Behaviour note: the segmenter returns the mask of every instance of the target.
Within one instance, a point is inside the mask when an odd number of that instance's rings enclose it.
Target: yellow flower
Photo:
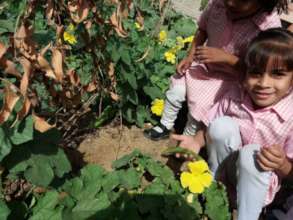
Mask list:
[[[142,26],[137,22],[135,22],[135,28],[138,30],[142,30]]]
[[[72,45],[77,43],[77,41],[74,35],[69,33],[70,32],[65,31],[63,35],[64,41],[68,42],[69,44],[73,44]]]
[[[202,160],[197,161],[188,163],[188,167],[190,171],[191,172],[183,172],[180,177],[181,184],[183,188],[187,188],[188,187],[190,192],[195,193],[201,193],[203,192],[205,187],[209,187],[211,185],[212,181],[212,176],[209,170],[207,163],[203,160]]]
[[[171,50],[166,52],[165,51],[164,56],[166,61],[171,63],[174,64],[175,64],[176,58],[176,57],[175,53]]]
[[[183,43],[191,43],[193,41],[194,37],[195,36],[190,36],[188,37],[183,39]]]
[[[163,30],[161,32],[160,30],[159,36],[159,40],[160,42],[164,42],[167,38],[167,32]]]
[[[164,100],[162,99],[156,99],[152,102],[151,111],[152,113],[158,116],[161,116],[163,111],[164,105]]]

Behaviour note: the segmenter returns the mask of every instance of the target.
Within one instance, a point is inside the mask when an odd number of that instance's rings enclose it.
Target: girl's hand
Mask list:
[[[186,57],[180,61],[176,68],[178,74],[179,73],[180,75],[184,75],[185,74],[187,69],[191,66],[191,64],[193,61],[193,56],[188,56]]]
[[[262,148],[259,153],[257,157],[257,161],[260,167],[265,171],[273,171],[283,176],[287,176],[291,170],[292,168],[291,162],[288,159],[283,149],[280,145],[272,145],[271,147],[267,148]]]
[[[219,63],[231,65],[238,61],[238,58],[235,56],[224,51],[224,50],[217,48],[210,47],[204,46],[200,46],[196,48],[195,53],[195,59],[199,61],[201,63],[206,63],[204,64],[211,63]]]
[[[174,140],[179,141],[179,147],[185,148],[194,152],[197,154],[199,153],[200,149],[201,148],[199,144],[196,140],[194,136],[182,135],[178,135],[174,134],[170,137]],[[176,157],[180,157],[182,155],[177,155],[176,153]]]

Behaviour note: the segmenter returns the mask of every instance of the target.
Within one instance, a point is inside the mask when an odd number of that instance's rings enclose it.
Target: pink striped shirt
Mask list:
[[[244,56],[248,44],[260,31],[275,27],[280,27],[281,25],[280,20],[276,12],[269,14],[265,12],[261,12],[249,17],[236,20],[232,20],[227,16],[227,12],[223,0],[210,0],[208,5],[199,18],[198,23],[199,28],[206,31],[208,37],[207,42],[207,46],[224,49],[222,50],[240,57]],[[194,62],[192,65],[184,76],[180,76],[176,75],[171,78],[172,82],[171,86],[185,86],[187,93],[187,98],[189,111],[192,117],[197,120],[200,121],[215,102],[231,88],[239,79],[239,73],[229,66],[228,65],[212,64],[205,65]]]
[[[293,90],[285,97],[275,105],[260,109],[254,110],[250,97],[244,92],[241,93],[239,88],[235,88],[230,91],[213,106],[208,113],[204,121],[207,126],[211,121],[218,117],[225,115],[232,117],[239,125],[242,141],[242,146],[249,144],[258,144],[262,147],[269,147],[275,144],[282,146],[288,158],[293,159]],[[274,172],[272,175],[268,196],[267,194],[266,204],[269,204],[273,199],[276,193],[279,189],[279,178]]]

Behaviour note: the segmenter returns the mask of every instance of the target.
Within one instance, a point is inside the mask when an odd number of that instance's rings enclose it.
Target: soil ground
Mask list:
[[[82,142],[78,148],[78,150],[83,156],[83,160],[87,163],[92,163],[99,164],[109,171],[111,168],[111,163],[115,160],[123,156],[123,155],[131,153],[135,148],[139,149],[141,152],[152,156],[155,160],[159,160],[165,163],[167,159],[160,156],[163,150],[170,146],[175,146],[175,142],[168,139],[157,141],[153,141],[145,138],[143,134],[143,130],[135,126],[127,127],[123,125],[121,129],[119,126],[114,126],[109,125],[104,127],[103,127],[87,138]]]

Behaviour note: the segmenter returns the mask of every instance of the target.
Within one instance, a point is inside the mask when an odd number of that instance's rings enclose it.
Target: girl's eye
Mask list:
[[[274,77],[281,77],[286,76],[286,72],[278,70],[275,70],[271,72],[271,75]]]
[[[262,75],[262,73],[256,70],[248,70],[247,74],[248,72],[248,75],[252,76],[257,77]]]

